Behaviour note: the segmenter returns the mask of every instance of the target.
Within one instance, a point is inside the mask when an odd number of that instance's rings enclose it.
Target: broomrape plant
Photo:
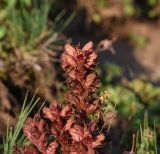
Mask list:
[[[92,42],[89,42],[81,49],[79,45],[75,47],[75,48],[68,44],[64,45],[64,52],[62,55],[62,66],[65,72],[68,90],[65,94],[65,104],[63,107],[56,99],[51,103],[49,107],[42,107],[42,113],[35,114],[33,118],[28,117],[23,126],[23,130],[24,134],[27,138],[31,144],[15,145],[14,148],[14,153],[17,154],[55,154],[59,153],[68,154],[91,154],[98,153],[98,149],[105,142],[105,138],[104,129],[102,131],[102,127],[104,124],[102,116],[98,116],[98,119],[93,119],[91,115],[98,114],[96,113],[102,114],[103,105],[104,105],[97,90],[100,84],[99,77],[95,70],[97,63],[97,55],[93,50],[93,46]]]

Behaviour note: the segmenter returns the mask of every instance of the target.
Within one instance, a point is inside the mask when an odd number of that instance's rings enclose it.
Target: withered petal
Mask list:
[[[64,51],[69,55],[74,56],[75,52],[76,52],[75,47],[74,49],[71,45],[67,44],[64,46]]]
[[[92,41],[88,41],[90,42],[86,43],[82,49],[82,51],[92,50],[93,46],[93,42]]]
[[[58,143],[55,141],[54,141],[50,143],[46,151],[46,154],[57,154]]]
[[[85,87],[88,89],[91,85],[96,77],[96,74],[94,73],[90,73],[92,74],[87,75],[85,83]]]
[[[88,108],[86,110],[87,113],[91,113],[97,109],[97,105],[91,104],[90,104]]]
[[[66,131],[70,129],[73,124],[75,124],[75,120],[72,118],[68,120],[67,121],[64,127],[63,128],[64,131]]]
[[[102,145],[102,141],[104,141],[105,137],[103,134],[99,134],[101,135],[98,135],[94,141],[93,143],[92,141],[92,148],[95,148],[101,145]]]
[[[25,146],[20,146],[20,147],[16,145],[17,146],[14,146],[13,150],[13,154],[39,154],[41,153],[37,150],[39,149],[37,149],[33,146],[29,145]]]
[[[87,68],[91,66],[91,65],[95,65],[96,64],[97,54],[93,52],[88,56],[87,61],[85,64],[85,65]]]
[[[69,66],[76,67],[77,65],[76,61],[75,61],[74,57],[71,56],[66,54],[62,54],[62,59],[66,66],[64,67]]]
[[[93,133],[95,131],[96,127],[96,122],[95,121],[91,121],[89,124],[88,131],[89,129],[89,132]]]
[[[68,105],[66,105],[62,110],[60,114],[62,117],[66,117],[71,116],[72,112],[72,110],[70,106]]]
[[[69,129],[69,132],[71,136],[74,141],[81,141],[83,138],[83,134],[84,132],[82,127],[78,125],[74,125],[74,127]]]
[[[48,119],[52,121],[55,119],[55,118],[51,111],[48,107],[44,107],[43,110],[43,116]]]

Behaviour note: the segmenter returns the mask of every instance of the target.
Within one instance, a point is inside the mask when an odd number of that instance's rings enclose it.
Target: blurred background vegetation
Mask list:
[[[142,122],[145,121],[144,127],[140,129],[140,137],[138,147],[137,154],[146,153],[146,151],[152,150],[148,154],[155,154],[151,138],[151,146],[146,145],[145,134],[156,131],[156,142],[160,144],[160,68],[160,53],[159,49],[160,19],[160,0],[121,0],[67,0],[0,0],[0,118],[1,122],[0,129],[0,134],[1,138],[5,134],[8,118],[11,126],[15,124],[19,113],[27,90],[29,90],[29,97],[32,97],[36,89],[38,89],[37,97],[41,97],[42,103],[45,99],[49,104],[55,98],[63,99],[63,93],[66,89],[62,70],[60,64],[60,57],[65,43],[69,42],[75,45],[80,42],[82,45],[90,40],[94,42],[96,48],[100,41],[103,40],[117,38],[113,44],[116,54],[114,55],[109,52],[105,51],[98,54],[99,62],[99,66],[98,71],[101,75],[102,90],[106,90],[111,93],[111,97],[105,109],[107,111],[112,111],[117,103],[116,109],[118,113],[118,118],[112,124],[109,136],[112,138],[113,146],[112,152],[117,153],[121,153],[125,150],[131,148],[132,142],[132,135],[137,133]],[[148,114],[147,120],[142,120],[146,111]]]

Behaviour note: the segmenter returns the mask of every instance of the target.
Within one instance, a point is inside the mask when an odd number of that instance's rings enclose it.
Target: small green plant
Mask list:
[[[155,127],[155,121],[154,124],[154,130],[153,130],[149,127],[148,120],[148,115],[149,114],[145,113],[144,120],[143,128],[140,124],[140,129],[138,134],[137,137],[136,150],[136,154],[158,154],[156,134]]]
[[[108,0],[96,0],[96,2],[98,5],[98,6],[103,8],[106,7],[108,2],[106,1]]]
[[[104,73],[104,77],[102,78],[102,82],[104,85],[108,85],[107,84],[112,82],[115,78],[121,77],[121,76],[123,72],[123,71],[122,67],[121,67],[110,62],[106,62],[103,67]]]
[[[1,40],[4,36],[7,30],[6,29],[6,25],[4,23],[5,18],[6,19],[9,14],[11,9],[13,9],[14,4],[15,6],[16,1],[14,0],[9,1],[5,0],[3,0],[1,1],[0,10],[0,25],[1,23],[0,30],[0,38]]]
[[[9,46],[5,47],[6,48],[13,48],[13,50],[20,50],[24,52],[33,52],[38,51],[38,48],[43,45],[41,44],[46,44],[46,42],[49,38],[51,44],[57,41],[57,38],[60,33],[64,30],[73,18],[75,14],[73,13],[67,20],[62,23],[62,19],[65,15],[65,11],[63,10],[57,15],[53,21],[53,25],[48,19],[49,14],[52,4],[53,4],[51,0],[41,0],[40,2],[36,0],[30,1],[24,1],[20,0],[20,1],[7,2],[7,0],[3,0],[4,2],[4,6],[6,3],[6,7],[0,12],[6,11],[5,16],[1,17],[0,23],[1,23],[0,33],[0,37],[5,39],[1,42],[0,43],[3,43],[3,47],[5,44],[5,40],[7,40]],[[8,7],[10,8],[8,11]],[[7,28],[8,30],[5,29]],[[51,40],[52,37],[52,42]]]
[[[18,115],[18,121],[15,127],[11,126],[13,127],[8,126],[7,129],[7,133],[4,139],[4,154],[12,154],[13,152],[14,146],[17,145],[25,144],[27,143],[26,138],[22,133],[22,128],[24,123],[26,119],[29,115],[38,102],[39,101],[39,97],[38,99],[35,99],[36,93],[35,94],[32,98],[30,102],[28,102],[28,91],[27,93],[24,100],[20,115]]]
[[[45,1],[41,1],[40,5],[38,7],[38,1],[33,4],[33,6],[26,6],[21,0],[18,6],[18,9],[15,5],[14,8],[10,10],[10,15],[9,13],[7,21],[7,26],[9,30],[7,33],[7,35],[9,38],[11,45],[13,48],[17,48],[21,47],[24,48],[25,46],[32,47],[33,49],[34,44],[36,47],[40,40],[36,40],[39,39],[44,39],[44,37],[50,33],[48,29],[47,30],[48,19],[48,15],[51,5],[51,3],[47,0]]]
[[[119,113],[123,118],[127,117],[131,120],[132,119],[133,128],[138,128],[139,125],[141,121],[140,120],[143,116],[144,115],[144,111],[147,110],[148,111],[150,115],[149,120],[154,121],[152,120],[156,120],[158,123],[159,121],[159,117],[158,113],[160,112],[159,107],[158,101],[160,100],[160,88],[157,86],[155,86],[147,80],[143,79],[136,79],[130,80],[130,81],[125,78],[123,78],[123,69],[120,67],[114,64],[110,64],[108,65],[104,65],[103,72],[104,74],[102,78],[103,91],[104,90],[108,90],[111,94],[110,102],[107,107],[108,108],[113,109],[118,97],[118,102],[117,106]],[[157,127],[159,127],[159,124],[157,124]]]
[[[133,16],[135,14],[135,10],[136,11],[132,1],[130,0],[124,0],[122,1],[124,14],[127,16]]]

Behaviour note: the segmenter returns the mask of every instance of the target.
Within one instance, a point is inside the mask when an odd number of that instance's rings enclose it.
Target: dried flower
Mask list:
[[[30,141],[30,142],[34,144],[40,152],[44,152],[47,148],[47,134],[48,126],[44,120],[42,120],[38,114],[36,114],[33,119],[29,117],[26,121],[24,125],[23,131],[26,136]]]
[[[96,90],[99,86],[99,77],[95,70],[95,68],[97,64],[97,56],[95,52],[94,52],[92,48],[94,43],[90,42],[89,41],[81,50],[79,46],[75,48],[74,48],[68,44],[64,46],[64,51],[65,51],[62,55],[62,62],[63,60],[62,66],[65,71],[67,79],[67,84],[69,88],[69,90],[66,94],[66,100],[69,104],[74,105],[74,106],[78,111],[82,110],[88,113],[92,113],[97,109],[100,102],[97,98],[95,99],[91,98],[92,95]]]
[[[30,145],[31,146],[19,146],[21,147],[15,146],[13,150],[13,154],[40,154],[40,153],[35,147]]]
[[[69,89],[65,94],[66,106],[61,107],[57,101],[55,100],[51,103],[49,107],[44,107],[42,111],[42,116],[44,119],[41,118],[40,115],[36,114],[33,119],[29,117],[26,121],[23,129],[26,136],[29,140],[33,146],[21,147],[18,149],[24,151],[28,149],[28,151],[34,147],[32,151],[36,151],[35,154],[41,153],[44,154],[55,154],[59,145],[62,152],[64,154],[72,153],[70,154],[95,154],[95,148],[96,148],[102,145],[105,138],[104,134],[99,134],[99,129],[97,125],[96,121],[91,121],[88,115],[93,114],[100,109],[102,104],[100,96],[93,97],[94,94],[96,94],[96,91],[99,86],[99,77],[95,70],[97,63],[97,57],[96,53],[92,50],[93,43],[89,41],[81,50],[79,46],[75,48],[68,44],[66,44],[64,48],[64,52],[62,55],[62,66],[65,72],[67,80],[67,85]],[[50,138],[53,137],[53,139]]]

